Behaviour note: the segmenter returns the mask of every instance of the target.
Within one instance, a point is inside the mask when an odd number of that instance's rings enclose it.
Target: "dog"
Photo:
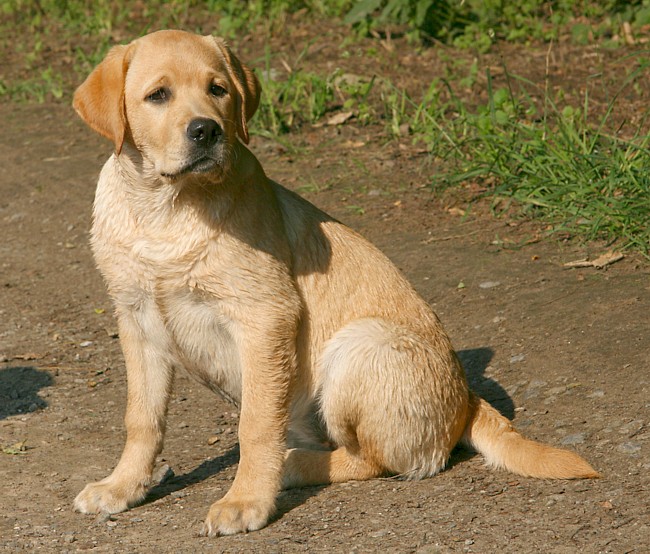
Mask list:
[[[115,151],[101,170],[96,193],[91,238],[92,250],[114,304],[127,375],[126,444],[112,475],[86,486],[73,501],[76,511],[118,513],[141,502],[146,496],[156,457],[162,451],[167,409],[175,370],[183,366],[193,377],[240,407],[240,461],[230,491],[210,507],[202,531],[211,537],[261,529],[270,521],[280,489],[396,475],[413,480],[433,476],[444,468],[454,446],[460,441],[482,454],[488,465],[526,476],[563,479],[598,477],[598,473],[578,455],[523,438],[505,417],[469,390],[462,366],[436,315],[384,255],[358,234],[267,177],[249,148],[248,122],[258,107],[261,90],[255,74],[218,38],[177,31],[159,31],[113,48],[75,92],[73,106],[84,122],[114,143]]]

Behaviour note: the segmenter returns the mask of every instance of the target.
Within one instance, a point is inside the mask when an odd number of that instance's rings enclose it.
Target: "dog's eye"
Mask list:
[[[219,98],[224,96],[227,94],[227,90],[222,86],[217,84],[212,84],[210,87],[209,91],[212,96]]]
[[[146,100],[153,103],[163,103],[167,101],[170,95],[169,91],[165,88],[161,88],[157,89],[146,97]]]

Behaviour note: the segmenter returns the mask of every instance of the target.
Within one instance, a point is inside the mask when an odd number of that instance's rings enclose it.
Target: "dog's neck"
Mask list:
[[[189,174],[182,177],[173,179],[157,174],[152,164],[145,159],[135,147],[126,144],[120,153],[113,156],[112,160],[114,168],[120,177],[114,184],[122,188],[121,193],[128,203],[130,211],[139,220],[159,223],[169,218],[179,218],[184,217],[199,218],[211,225],[218,224],[227,218],[242,192],[242,188],[253,179],[266,178],[259,163],[253,154],[242,144],[238,142],[234,146],[231,156],[235,163],[214,173]]]

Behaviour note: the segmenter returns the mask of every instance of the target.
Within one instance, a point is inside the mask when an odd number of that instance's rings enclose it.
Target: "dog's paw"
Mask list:
[[[257,530],[265,526],[274,510],[273,504],[266,503],[254,498],[236,498],[230,499],[226,496],[212,505],[203,526],[201,534],[205,536],[214,537],[220,535],[229,535]]]
[[[77,496],[74,501],[74,509],[79,512],[87,514],[104,513],[118,513],[126,510],[141,501],[146,496],[146,487],[141,484],[134,486],[126,486],[122,484],[113,482],[110,477],[95,483],[89,483]]]

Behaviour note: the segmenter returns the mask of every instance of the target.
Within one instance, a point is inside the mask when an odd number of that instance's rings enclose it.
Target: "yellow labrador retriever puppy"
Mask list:
[[[259,106],[259,81],[219,39],[163,30],[114,48],[75,93],[74,108],[89,126],[115,143],[115,151],[100,173],[95,203],[91,245],[115,306],[128,377],[127,438],[122,457],[110,477],[87,485],[74,502],[78,512],[120,512],[144,500],[154,464],[161,450],[174,370],[182,366],[201,382],[240,406],[240,465],[230,491],[210,508],[203,531],[210,536],[257,530],[268,523],[280,488],[398,475],[418,479],[441,471],[459,440],[479,451],[490,465],[528,476],[551,478],[595,478],[598,474],[580,456],[522,438],[502,415],[468,390],[464,372],[438,318],[387,258],[363,238],[269,178],[248,148],[247,123]]]

